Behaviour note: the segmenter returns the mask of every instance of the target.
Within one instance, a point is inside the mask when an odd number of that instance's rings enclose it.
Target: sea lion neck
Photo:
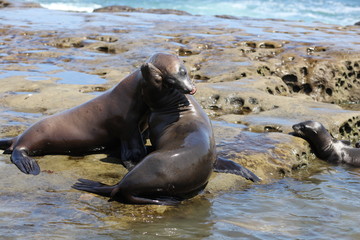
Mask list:
[[[318,130],[317,139],[311,139],[310,137],[309,141],[312,147],[316,152],[315,154],[319,157],[322,158],[327,158],[332,154],[333,150],[333,146],[334,142],[332,136],[328,133],[324,127],[322,127],[322,128]]]
[[[129,95],[134,95],[140,92],[141,90],[141,85],[140,83],[142,79],[141,71],[139,70],[135,70],[137,71],[132,72],[129,76],[124,79],[111,90],[114,94],[123,94],[125,93]]]
[[[320,158],[322,159],[327,158],[325,159],[329,158],[330,154],[331,156],[334,150],[333,147],[333,143],[334,142],[325,140],[325,142],[321,142],[321,144],[317,143],[320,145],[312,144],[314,145],[314,149],[316,149],[316,155]]]
[[[162,88],[161,90],[154,88],[148,87],[150,88],[147,87],[143,88],[143,97],[145,102],[149,107],[152,111],[169,111],[173,110],[178,111],[179,109],[190,105],[190,103],[184,94],[177,90],[178,89],[166,88]]]

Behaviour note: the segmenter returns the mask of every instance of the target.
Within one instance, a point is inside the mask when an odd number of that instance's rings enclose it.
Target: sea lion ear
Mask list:
[[[151,63],[146,63],[141,66],[141,72],[144,79],[153,83],[156,85],[160,85],[162,82],[162,72]]]

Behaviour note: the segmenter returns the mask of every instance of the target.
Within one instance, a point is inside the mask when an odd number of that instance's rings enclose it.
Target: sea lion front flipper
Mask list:
[[[14,163],[23,173],[37,175],[40,173],[40,168],[38,164],[34,159],[29,157],[25,149],[17,149],[15,148],[12,153],[10,158],[13,164]]]
[[[235,162],[218,156],[217,160],[214,165],[214,171],[217,172],[224,173],[228,173],[242,176],[243,177],[254,182],[257,182],[262,180],[258,177],[256,175],[246,168]]]
[[[112,196],[111,195],[112,190],[113,192],[114,186],[111,186],[104,184],[103,183],[85,179],[78,179],[78,182],[73,185],[72,188],[79,190],[97,194],[103,196],[108,197]]]
[[[14,138],[3,138],[5,139],[0,139],[0,148],[1,150],[5,150],[4,154],[8,154],[9,153],[8,148],[12,145]]]
[[[138,131],[133,134],[130,140],[127,140],[123,139],[120,144],[120,159],[123,166],[130,171],[132,169],[147,155],[146,148],[141,133]]]

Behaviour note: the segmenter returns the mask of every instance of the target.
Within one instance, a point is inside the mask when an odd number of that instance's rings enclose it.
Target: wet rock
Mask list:
[[[4,8],[10,6],[10,2],[4,0],[0,0],[0,8]]]
[[[240,18],[230,15],[216,15],[214,16],[218,18],[229,19],[233,19],[240,20]]]
[[[181,47],[181,49],[180,47],[177,51],[177,54],[180,56],[185,56],[196,55],[200,53],[197,51],[195,51]]]
[[[40,4],[38,3],[30,2],[16,1],[12,1],[0,0],[0,8],[8,7],[19,8],[42,8]]]
[[[184,11],[172,9],[145,9],[141,12],[147,13],[162,14],[166,14],[183,15],[192,15],[189,13]]]
[[[94,12],[135,12],[136,10],[136,8],[131,7],[127,6],[115,5],[113,6],[109,6],[101,8],[95,9],[94,8]]]
[[[115,6],[109,6],[101,8],[95,9],[94,12],[140,12],[145,13],[164,14],[184,15],[192,15],[184,11],[172,9],[153,9],[135,8],[127,6],[113,5]]]
[[[355,116],[350,118],[341,125],[338,130],[336,129],[335,129],[332,131],[336,137],[340,138],[341,139],[348,140],[353,144],[354,144],[359,141],[360,131],[360,116]]]
[[[56,39],[48,44],[60,48],[69,48],[73,47],[76,48],[80,48],[84,47],[84,40],[86,40],[86,38],[84,37],[67,37],[63,38],[60,38]]]

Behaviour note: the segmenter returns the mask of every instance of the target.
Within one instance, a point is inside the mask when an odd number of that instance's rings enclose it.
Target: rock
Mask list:
[[[11,1],[11,2],[4,0],[0,0],[0,8],[10,7],[15,8],[41,8],[41,5],[38,3],[31,2],[17,1]]]
[[[110,6],[99,8],[94,10],[94,12],[140,12],[145,13],[164,14],[184,15],[191,15],[191,14],[184,11],[172,9],[150,9],[138,8],[128,7],[130,6],[112,5],[114,6]]]
[[[94,12],[133,12],[137,11],[136,8],[131,7],[127,6],[115,5],[111,6],[110,6],[94,9],[93,13]]]
[[[10,3],[8,1],[4,0],[0,0],[0,8],[4,8],[10,6]]]
[[[230,15],[215,15],[215,17],[226,19],[230,19],[241,20],[239,19],[241,18]]]

